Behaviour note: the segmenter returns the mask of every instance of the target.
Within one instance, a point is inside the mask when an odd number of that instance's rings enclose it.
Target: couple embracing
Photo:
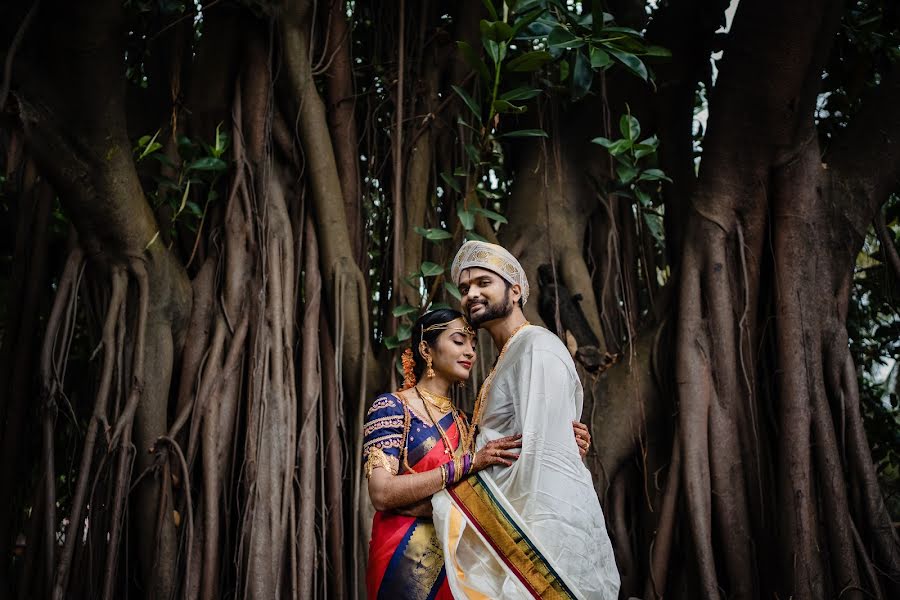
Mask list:
[[[412,331],[412,347],[404,353],[405,386],[396,393],[379,395],[369,410],[364,428],[364,458],[370,496],[375,507],[367,575],[369,599],[566,598],[613,600],[618,597],[619,577],[600,507],[589,473],[581,460],[591,440],[586,428],[578,422],[584,394],[571,357],[562,342],[546,329],[528,324],[522,311],[530,289],[521,264],[501,246],[471,240],[462,246],[452,264],[451,276],[462,294],[462,313],[447,309],[432,311],[417,319]],[[467,380],[475,357],[475,326],[488,331],[500,352],[477,397],[471,421],[451,403],[450,385]]]

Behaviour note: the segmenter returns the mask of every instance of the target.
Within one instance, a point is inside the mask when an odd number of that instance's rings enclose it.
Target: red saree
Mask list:
[[[379,511],[374,515],[367,571],[367,594],[370,599],[411,600],[452,600],[445,574],[443,553],[431,519],[406,516],[388,511]],[[427,418],[421,418],[394,395],[387,394],[379,397],[370,409],[364,431],[364,447],[365,459],[400,475],[431,470],[450,460],[439,431]],[[438,421],[454,451],[460,445],[460,431],[451,412]]]

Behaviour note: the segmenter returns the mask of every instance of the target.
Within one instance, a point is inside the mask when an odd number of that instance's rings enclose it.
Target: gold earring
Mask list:
[[[426,378],[432,378],[436,376],[432,368],[432,358],[430,355],[426,355],[426,370],[425,374]]]

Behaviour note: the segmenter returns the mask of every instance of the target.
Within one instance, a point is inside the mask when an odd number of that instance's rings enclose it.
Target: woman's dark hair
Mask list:
[[[425,341],[429,347],[434,348],[436,340],[444,330],[436,329],[425,332],[423,337],[422,330],[431,326],[446,323],[461,318],[466,321],[465,317],[458,311],[447,308],[442,308],[427,312],[419,317],[414,324],[411,333],[411,345],[414,361],[414,372],[417,381],[420,381],[426,367],[426,360],[421,354],[419,346],[421,339]]]

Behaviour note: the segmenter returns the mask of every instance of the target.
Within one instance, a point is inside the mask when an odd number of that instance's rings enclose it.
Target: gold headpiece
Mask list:
[[[457,317],[447,322],[429,326],[422,329],[420,339],[420,344],[424,339],[424,333],[436,330],[446,330],[457,331],[465,335],[474,337],[476,334],[475,330],[467,324],[462,327],[451,327],[450,325],[461,317]]]

